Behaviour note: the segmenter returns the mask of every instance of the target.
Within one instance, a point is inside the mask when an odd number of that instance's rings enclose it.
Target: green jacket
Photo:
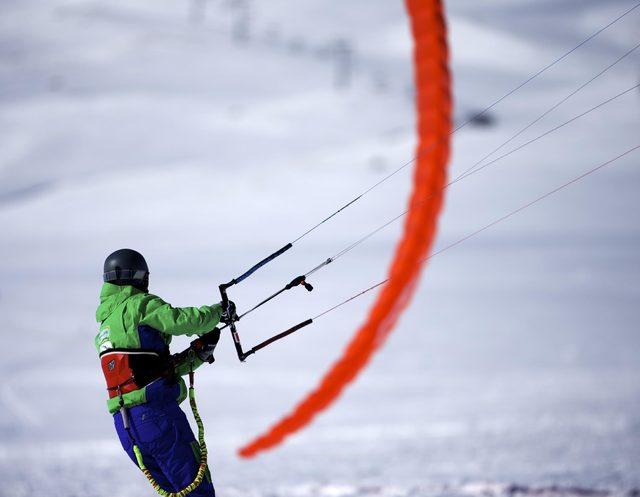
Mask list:
[[[96,319],[100,326],[100,330],[95,339],[96,350],[100,353],[111,348],[155,350],[160,353],[167,351],[173,335],[201,335],[211,331],[220,321],[222,309],[219,304],[209,306],[176,308],[154,295],[142,291],[132,286],[119,286],[106,282],[101,289],[100,302],[96,312]],[[180,404],[186,397],[186,387],[181,376],[188,373],[191,367],[198,368],[203,362],[196,358],[193,364],[187,363],[178,364],[175,369],[178,382],[170,382],[163,379],[155,381],[143,388],[123,395],[124,405],[129,407],[156,400],[167,400],[174,397]],[[113,397],[106,402],[110,413],[116,412],[120,406],[120,397]]]

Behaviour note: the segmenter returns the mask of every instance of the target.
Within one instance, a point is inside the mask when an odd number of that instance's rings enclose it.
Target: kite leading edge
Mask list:
[[[365,322],[354,335],[341,357],[337,360],[312,391],[288,414],[266,431],[238,450],[241,457],[249,457],[279,445],[286,437],[308,425],[316,416],[334,402],[349,383],[354,380],[367,364],[373,354],[392,330],[402,312],[408,304],[417,284],[424,259],[432,246],[437,230],[437,221],[441,210],[449,152],[449,139],[452,128],[451,80],[448,65],[447,34],[442,0],[406,0],[414,44],[414,55],[418,138],[413,187],[402,237],[398,245],[385,282]]]

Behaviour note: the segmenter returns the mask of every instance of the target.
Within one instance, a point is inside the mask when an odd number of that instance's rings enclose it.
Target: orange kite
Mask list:
[[[447,35],[442,0],[406,0],[414,43],[414,55],[418,140],[413,188],[403,232],[388,273],[388,280],[382,288],[365,322],[354,335],[343,354],[333,365],[313,390],[289,413],[265,432],[239,450],[240,457],[250,457],[279,445],[286,437],[308,425],[315,416],[331,405],[364,368],[376,350],[382,345],[410,300],[418,283],[424,259],[428,256],[436,235],[438,218],[441,211],[449,154],[449,139],[452,131],[451,116],[452,111],[451,84],[448,63]]]

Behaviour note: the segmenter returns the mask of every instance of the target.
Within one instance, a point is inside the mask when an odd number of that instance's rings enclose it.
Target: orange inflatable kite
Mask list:
[[[250,457],[278,445],[288,436],[304,427],[339,397],[344,388],[361,372],[377,349],[382,345],[410,300],[419,279],[423,261],[430,251],[436,234],[438,218],[441,210],[449,152],[449,138],[451,134],[451,114],[452,106],[446,28],[442,0],[406,0],[414,43],[418,143],[413,188],[403,234],[388,272],[388,279],[382,288],[364,324],[360,327],[342,355],[324,376],[316,387],[289,413],[265,432],[239,450],[240,457]]]

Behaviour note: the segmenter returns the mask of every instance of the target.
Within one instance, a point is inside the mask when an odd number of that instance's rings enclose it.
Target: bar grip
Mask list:
[[[250,276],[256,271],[265,265],[281,255],[290,249],[294,245],[290,242],[275,252],[259,262],[252,267],[240,276],[232,280],[227,286],[231,286],[241,282],[245,279]]]
[[[313,323],[313,319],[308,319],[262,342],[255,346],[243,355],[246,357],[269,345],[274,342],[283,338]]]

